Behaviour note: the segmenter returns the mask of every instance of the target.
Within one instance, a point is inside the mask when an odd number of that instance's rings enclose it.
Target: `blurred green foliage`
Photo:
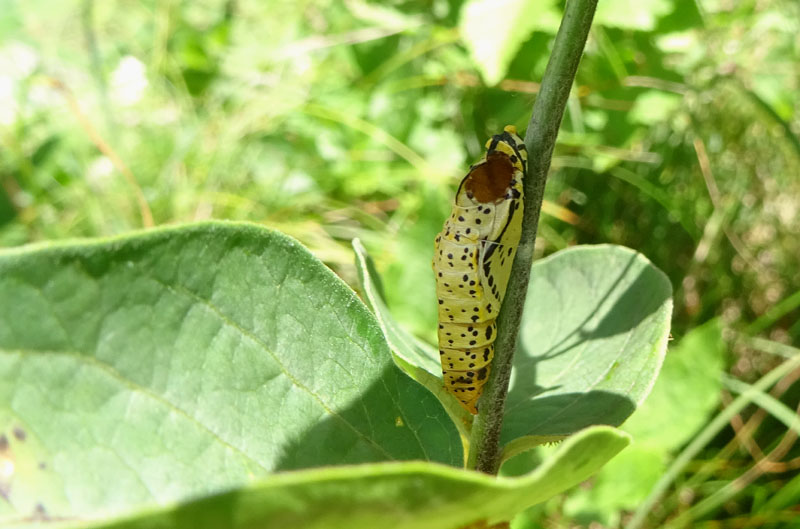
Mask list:
[[[209,218],[248,219],[274,227],[296,237],[354,285],[350,239],[359,236],[377,260],[393,313],[419,336],[432,340],[436,317],[430,264],[432,241],[448,211],[453,189],[469,163],[477,158],[487,137],[509,123],[525,129],[564,2],[552,0],[258,1],[0,0],[0,245],[9,246],[39,240],[118,233],[147,223],[146,203],[156,224]],[[640,250],[669,275],[676,289],[675,337],[717,316],[723,328],[757,332],[779,341],[800,344],[800,60],[800,3],[786,0],[602,0],[556,147],[537,247],[540,256],[574,244],[614,242]],[[748,512],[783,512],[792,501],[764,500],[789,480],[786,473],[764,475],[714,516],[736,518]],[[743,380],[754,380],[777,362],[744,346],[733,346],[725,367]],[[730,461],[720,462],[714,480],[732,480],[753,462],[746,453],[728,451]],[[766,420],[756,435],[761,446],[773,446],[784,429]],[[538,509],[559,524],[579,500]],[[710,491],[697,487],[673,500],[675,509]],[[710,460],[734,437],[731,431],[705,454]],[[796,406],[797,388],[786,392],[784,402]],[[615,518],[602,509],[597,519],[611,524]]]

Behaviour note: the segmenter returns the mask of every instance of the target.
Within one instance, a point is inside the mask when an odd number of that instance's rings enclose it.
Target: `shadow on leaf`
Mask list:
[[[636,409],[636,405],[647,393],[651,380],[658,370],[663,352],[659,347],[668,326],[671,288],[665,276],[636,253],[613,247],[591,247],[587,250],[566,252],[534,267],[507,402],[503,437],[504,443],[523,435],[567,435],[587,426],[596,424],[619,425]]]

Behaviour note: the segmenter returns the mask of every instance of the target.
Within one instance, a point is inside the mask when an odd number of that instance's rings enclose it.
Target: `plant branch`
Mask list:
[[[473,423],[467,467],[495,475],[499,469],[501,449],[499,442],[510,375],[533,259],[534,246],[547,176],[556,139],[570,91],[592,22],[597,0],[568,0],[563,17],[524,138],[528,153],[528,171],[524,185],[524,205],[522,235],[513,265],[504,303],[498,317],[498,331],[491,374],[485,388],[478,414]]]

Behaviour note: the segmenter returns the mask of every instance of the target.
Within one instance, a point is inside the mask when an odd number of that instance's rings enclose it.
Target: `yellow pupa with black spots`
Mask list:
[[[495,319],[501,307],[521,233],[523,206],[523,182],[527,168],[527,151],[514,126],[506,126],[503,133],[493,136],[486,144],[486,152],[463,179],[457,191],[452,212],[436,239],[433,266],[435,272],[439,322],[438,329],[439,352],[446,390],[455,396],[466,410],[473,414],[477,413],[477,403],[490,371],[496,333]]]

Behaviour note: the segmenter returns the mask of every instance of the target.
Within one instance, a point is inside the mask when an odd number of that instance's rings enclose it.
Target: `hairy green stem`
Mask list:
[[[491,374],[480,400],[479,413],[473,423],[467,467],[495,475],[499,469],[501,449],[499,442],[514,353],[532,265],[535,240],[547,176],[556,139],[570,91],[592,22],[597,0],[568,0],[564,14],[525,135],[525,141],[528,152],[528,172],[524,185],[524,207],[522,235],[513,266],[503,306],[498,317],[498,331]]]

